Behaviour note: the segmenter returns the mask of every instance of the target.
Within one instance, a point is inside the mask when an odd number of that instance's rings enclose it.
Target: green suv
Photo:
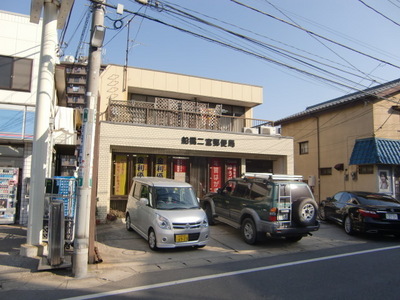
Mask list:
[[[201,206],[206,212],[209,224],[214,225],[216,220],[225,223],[241,230],[244,241],[250,245],[264,240],[267,236],[274,237],[283,237],[289,241],[296,242],[301,240],[303,236],[310,235],[312,231],[317,231],[320,225],[317,219],[317,206],[312,193],[308,185],[301,181],[301,176],[291,175],[277,175],[266,173],[245,174],[242,178],[231,179],[216,193],[208,193],[201,201]]]

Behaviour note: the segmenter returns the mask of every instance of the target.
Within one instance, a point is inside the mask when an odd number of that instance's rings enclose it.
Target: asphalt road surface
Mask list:
[[[220,264],[203,268],[187,269],[183,272],[171,271],[152,273],[126,279],[121,282],[104,287],[105,291],[93,294],[87,293],[73,299],[185,299],[316,299],[398,299],[400,291],[400,278],[398,274],[400,262],[400,245],[396,244],[370,248],[366,245],[306,253],[302,253],[280,256],[272,258],[255,259],[251,261]]]

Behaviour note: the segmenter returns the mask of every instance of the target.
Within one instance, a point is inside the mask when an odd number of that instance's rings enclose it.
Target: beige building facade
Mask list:
[[[308,108],[304,111],[275,122],[276,125],[281,125],[281,134],[294,137],[294,172],[307,178],[314,191],[316,199],[320,201],[340,191],[362,190],[374,192],[384,192],[399,197],[400,133],[400,114],[398,105],[400,97],[400,79],[357,93],[322,103]],[[382,186],[382,180],[387,182],[387,186]]]
[[[227,180],[240,175],[245,172],[268,172],[293,174],[293,139],[276,134],[272,121],[252,119],[252,109],[262,103],[263,92],[261,87],[212,79],[158,71],[112,65],[108,65],[101,75],[99,139],[99,165],[97,195],[97,218],[103,219],[111,209],[124,211],[129,187],[134,176],[155,176],[171,178],[188,182],[194,186],[198,197],[217,189]]]

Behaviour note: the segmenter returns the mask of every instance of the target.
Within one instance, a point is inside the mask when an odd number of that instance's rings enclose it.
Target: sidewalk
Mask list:
[[[280,240],[269,240],[265,245],[249,245],[243,242],[239,231],[223,224],[211,227],[211,237],[207,247],[200,249],[189,248],[169,249],[154,252],[149,249],[146,241],[137,234],[126,230],[122,220],[118,220],[108,224],[97,225],[96,247],[103,262],[96,264],[88,265],[88,276],[84,278],[73,278],[71,268],[42,271],[38,271],[39,259],[23,257],[18,254],[20,245],[26,243],[26,228],[15,225],[0,225],[0,291],[21,290],[60,289],[76,289],[82,287],[89,288],[103,285],[109,282],[115,282],[136,274],[163,270],[178,269],[211,264],[291,253],[324,249],[349,244],[360,243],[361,241],[345,235],[342,230],[334,225],[322,225],[320,230],[311,237],[307,237],[297,243],[290,243]]]

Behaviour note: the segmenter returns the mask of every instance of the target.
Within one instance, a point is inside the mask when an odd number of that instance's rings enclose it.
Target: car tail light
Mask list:
[[[374,211],[370,211],[362,209],[359,209],[358,212],[359,212],[361,216],[375,218],[379,218],[379,215]]]
[[[269,221],[277,221],[277,215],[278,209],[275,207],[274,207],[270,209],[269,214]]]

